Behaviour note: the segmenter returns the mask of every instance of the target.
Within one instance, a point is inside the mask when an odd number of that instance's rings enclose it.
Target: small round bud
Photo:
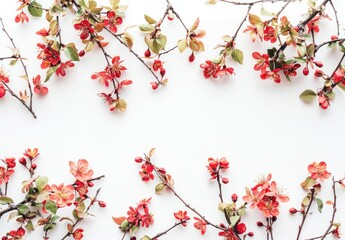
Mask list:
[[[146,57],[150,57],[151,55],[151,53],[150,49],[147,49],[144,53],[145,58]]]
[[[19,159],[19,163],[25,166],[26,166],[27,162],[25,158],[23,157]]]
[[[254,233],[253,232],[249,232],[248,235],[249,237],[253,237],[254,235]]]
[[[142,157],[138,157],[140,156],[136,157],[135,160],[134,158],[135,162],[140,163],[143,161]]]
[[[256,223],[258,227],[261,227],[265,225],[260,221],[259,221]]]
[[[156,90],[159,86],[160,85],[156,82],[152,82],[150,83],[153,90]]]
[[[229,179],[225,177],[223,177],[222,180],[223,183],[225,184],[229,183]]]
[[[98,201],[98,203],[101,208],[105,208],[106,207],[106,203],[103,201]]]
[[[295,214],[299,211],[295,208],[290,208],[289,210],[290,214]]]
[[[37,164],[33,163],[31,166],[31,167],[34,171],[37,167]]]
[[[235,193],[233,194],[232,194],[231,198],[234,203],[236,203],[238,199],[238,195]]]
[[[93,187],[94,185],[94,183],[90,181],[88,182],[87,183],[88,187]]]
[[[195,59],[194,53],[192,51],[192,53],[188,58],[189,62],[193,62]]]
[[[85,55],[85,51],[83,50],[82,50],[78,53],[79,57],[83,57]]]

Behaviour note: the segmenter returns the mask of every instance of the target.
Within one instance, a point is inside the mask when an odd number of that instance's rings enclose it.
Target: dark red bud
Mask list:
[[[19,163],[25,166],[26,166],[27,162],[25,158],[23,157],[19,159]]]
[[[143,161],[142,157],[138,157],[140,156],[136,157],[135,160],[134,158],[135,162],[140,163]]]
[[[234,194],[232,194],[231,198],[233,202],[237,202],[238,198],[238,196],[235,192]]]

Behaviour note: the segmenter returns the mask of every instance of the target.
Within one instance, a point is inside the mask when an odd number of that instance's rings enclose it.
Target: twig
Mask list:
[[[239,31],[246,20],[249,13],[251,9],[254,4],[249,4],[248,7],[247,11],[244,18],[243,19],[236,31],[234,35],[233,36],[232,40],[233,42],[236,38]]]
[[[337,35],[341,34],[340,33],[339,27],[340,27],[339,21],[338,18],[337,11],[334,5],[332,0],[330,0],[330,2],[332,9],[333,9],[336,21],[337,31]]]
[[[332,183],[333,181],[332,185],[333,199],[333,211],[329,226],[328,227],[324,234],[323,235],[321,239],[321,240],[325,239],[328,234],[328,233],[331,229],[334,223],[334,221],[337,209],[337,197],[335,187],[335,183],[336,183],[334,179],[334,177],[332,177]]]
[[[260,3],[271,2],[271,3],[280,2],[291,2],[294,0],[261,0],[250,2],[238,2],[227,0],[219,0],[219,1],[232,4],[237,5],[252,5]]]
[[[303,214],[302,222],[301,223],[298,228],[298,233],[296,239],[297,240],[299,240],[301,232],[302,232],[302,229],[304,225],[306,218],[309,213],[309,211],[314,200],[316,195],[315,190],[316,189],[311,189],[311,194],[309,203],[306,210]]]
[[[150,238],[151,239],[156,239],[162,236],[163,235],[167,234],[167,233],[176,227],[182,224],[187,222],[188,221],[184,220],[179,222],[177,223],[176,223],[171,227],[164,231],[160,233],[155,235],[154,237]]]
[[[28,87],[29,88],[30,98],[29,105],[22,99],[17,95],[14,92],[7,84],[3,82],[10,94],[18,100],[25,106],[35,119],[37,118],[36,114],[34,113],[32,104],[33,94],[31,84],[30,82],[28,73],[27,68],[22,59],[20,55],[21,54],[18,54],[17,59],[19,59],[25,73],[26,78]],[[17,48],[15,44],[14,41],[5,28],[2,18],[0,16],[0,20],[2,27],[3,32],[4,32],[11,42],[12,45],[16,50]]]
[[[345,40],[345,38],[339,38],[341,39],[337,39],[324,42],[316,46],[315,49],[314,54],[322,47],[325,45],[338,42],[344,42]]]
[[[90,209],[93,205],[96,200],[99,193],[101,189],[102,188],[99,188],[96,193],[94,197],[92,198],[90,203],[85,212],[86,214],[88,213]],[[70,235],[74,233],[71,232],[68,232],[64,235],[65,236],[60,239],[63,240],[70,236]],[[73,230],[75,226],[81,221],[82,221],[83,218],[79,218],[72,226],[72,228]]]

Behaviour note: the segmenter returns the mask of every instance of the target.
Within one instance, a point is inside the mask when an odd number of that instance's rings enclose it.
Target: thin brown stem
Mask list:
[[[25,66],[24,62],[21,57],[18,53],[17,60],[18,58],[20,62],[24,71],[27,83],[29,90],[30,95],[29,106],[27,103],[11,90],[9,86],[3,82],[10,94],[18,100],[25,106],[35,119],[37,118],[37,117],[33,110],[32,101],[33,97],[33,93],[31,85],[29,78],[29,76],[26,65]],[[10,41],[14,49],[17,49],[17,47],[13,39],[9,34],[5,28],[2,18],[0,16],[0,21],[2,26],[2,30],[6,35]]]
[[[97,196],[98,196],[101,189],[102,188],[99,188],[96,193],[94,197],[91,199],[90,199],[91,201],[88,207],[86,208],[85,212],[87,215],[89,211],[93,205],[97,198]],[[60,239],[63,240],[72,235],[74,233],[72,232],[68,232]],[[72,226],[73,231],[74,229],[78,223],[80,223],[82,220],[82,218],[79,218]]]
[[[18,57],[14,56],[9,56],[7,57],[0,57],[0,61],[10,59],[18,59]]]
[[[271,3],[280,2],[291,2],[294,0],[259,0],[251,2],[239,2],[227,0],[219,0],[220,2],[231,3],[229,4],[240,5],[252,5],[260,3],[271,2]]]
[[[236,38],[240,29],[241,29],[243,25],[246,20],[251,9],[254,4],[249,4],[248,7],[247,11],[244,18],[243,19],[236,31],[234,35],[233,36],[232,41],[235,41]]]
[[[171,9],[171,10],[180,22],[186,31],[188,32],[188,29],[178,13],[176,11],[172,5],[169,0],[166,0],[167,4],[168,4],[168,8]]]
[[[321,239],[321,240],[325,239],[329,232],[333,226],[336,213],[337,209],[337,197],[336,193],[335,184],[336,183],[334,179],[334,177],[332,177],[332,184],[333,200],[333,211],[329,226],[328,227],[324,234],[323,235]]]
[[[330,0],[330,3],[334,13],[336,21],[337,31],[337,35],[341,34],[340,33],[340,29],[339,31],[340,25],[339,23],[337,11],[334,5],[332,0]]]
[[[319,236],[311,238],[305,239],[306,240],[313,240],[320,239],[324,236],[322,235],[323,236]],[[326,235],[332,234],[332,231],[329,231]]]
[[[298,233],[296,239],[297,240],[299,240],[304,224],[306,219],[308,215],[312,204],[315,198],[316,194],[315,189],[312,189],[311,192],[310,200],[306,210],[303,214],[302,220],[301,223],[298,228]]]
[[[341,43],[345,41],[345,38],[339,38],[341,39],[337,39],[324,42],[316,46],[315,49],[314,54],[322,47],[329,44],[339,42]]]
[[[29,202],[29,200],[30,199],[26,198],[25,199],[17,204],[9,204],[9,207],[0,211],[0,220],[4,214],[8,213],[17,209],[18,207],[18,205],[25,204]]]
[[[160,58],[160,56],[168,53],[176,49],[178,47],[176,46],[175,46],[170,49],[163,52],[159,53],[158,58]]]
[[[154,237],[150,238],[151,239],[156,239],[162,236],[163,235],[167,234],[167,233],[176,227],[182,224],[187,222],[188,221],[184,220],[179,222],[177,223],[176,223],[171,227],[164,231],[155,235]]]

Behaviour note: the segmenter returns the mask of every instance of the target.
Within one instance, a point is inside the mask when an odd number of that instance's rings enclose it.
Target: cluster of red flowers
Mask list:
[[[11,158],[1,159],[1,160],[5,165],[5,167],[1,166],[0,167],[0,185],[8,183],[10,177],[14,172],[14,168],[16,165],[15,158],[9,157]]]
[[[262,177],[256,185],[250,189],[246,186],[246,194],[243,198],[244,201],[249,204],[251,208],[257,207],[267,218],[277,217],[279,214],[279,202],[285,202],[289,201],[289,197],[283,194],[281,189],[277,185],[275,181],[271,181],[272,175],[268,173],[267,177]]]
[[[199,66],[203,69],[203,74],[205,78],[209,78],[211,77],[216,78],[234,74],[234,70],[232,67],[228,67],[225,65],[221,65],[210,60],[208,60],[203,63]]]
[[[224,170],[229,168],[229,161],[224,157],[219,159],[209,158],[208,160],[208,164],[210,164],[206,167],[209,172],[211,176],[210,180],[214,179],[218,179],[221,178],[223,183],[226,184],[229,182],[228,178],[224,177],[220,175],[220,170]]]
[[[163,66],[164,61],[163,63],[161,60],[157,59],[155,59],[152,66],[153,71],[159,71],[161,78],[162,79],[158,82],[152,82],[150,83],[153,90],[156,90],[159,86],[160,84],[164,84],[165,80],[164,82],[163,78],[165,75],[166,71],[164,67]]]
[[[150,213],[148,205],[149,205],[151,198],[147,198],[149,199],[144,199],[139,202],[135,207],[130,206],[128,211],[127,212],[127,217],[113,217],[114,222],[119,225],[119,228],[124,232],[128,232],[130,229],[135,232],[134,229],[141,227],[139,226],[148,228],[149,226],[153,224],[154,221],[152,212]]]
[[[9,83],[9,76],[5,71],[3,67],[0,67],[0,98],[4,97],[6,93],[6,90],[4,85],[2,84],[5,83]]]

